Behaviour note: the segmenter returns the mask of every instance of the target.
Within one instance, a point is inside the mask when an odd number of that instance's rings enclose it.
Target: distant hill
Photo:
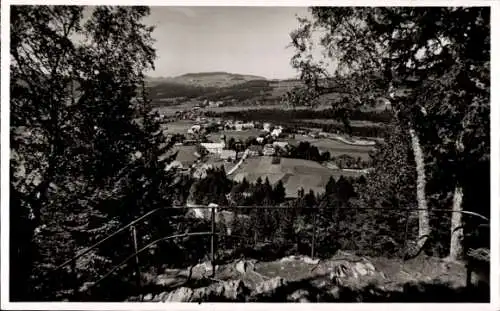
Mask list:
[[[149,82],[153,84],[164,83],[172,83],[207,88],[221,88],[228,87],[244,83],[249,81],[260,80],[267,80],[265,77],[250,75],[237,74],[224,72],[205,72],[201,73],[189,73],[175,77],[159,78],[148,78]]]
[[[266,101],[279,99],[281,95],[288,90],[289,82],[272,81],[260,76],[238,74],[223,72],[208,72],[204,73],[190,73],[175,77],[147,77],[146,81],[149,87],[151,97],[155,106],[167,106],[186,101],[195,100],[201,101],[207,99],[212,101],[241,102],[249,100],[252,101]]]
[[[190,73],[175,77],[148,77],[146,80],[149,87],[150,95],[154,106],[170,106],[186,102],[200,102],[205,100],[216,101],[223,101],[227,104],[231,103],[238,104],[273,104],[278,103],[284,94],[294,88],[303,85],[302,81],[293,79],[275,80],[277,79],[269,80],[263,77],[252,75],[237,74],[224,72],[206,72],[202,73]],[[342,92],[323,95],[320,99],[320,102],[329,104],[338,101],[343,97]],[[381,109],[385,109],[385,105],[380,105]]]

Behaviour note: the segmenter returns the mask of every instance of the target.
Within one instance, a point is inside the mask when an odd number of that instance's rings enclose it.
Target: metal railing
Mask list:
[[[288,206],[262,206],[174,206],[155,209],[138,218],[76,254],[75,256],[67,260],[51,271],[53,273],[69,265],[72,267],[70,274],[76,274],[76,261],[83,256],[115,237],[129,229],[131,232],[133,252],[118,264],[114,266],[89,287],[85,290],[88,290],[97,285],[127,264],[130,260],[134,259],[137,289],[141,290],[141,276],[139,254],[147,250],[161,242],[189,236],[210,236],[210,258],[213,278],[215,276],[216,268],[216,237],[227,235],[216,232],[216,210],[227,210],[250,209],[254,210],[265,209],[292,209]],[[198,232],[190,232],[166,236],[155,240],[138,249],[136,226],[142,223],[159,212],[167,209],[188,210],[194,209],[210,209],[211,211],[209,219],[204,219],[210,221],[210,231]],[[418,211],[419,209],[370,208],[335,208],[314,206],[302,208],[302,210],[312,211],[329,210],[384,210],[407,211],[406,216],[406,230],[404,239],[406,244],[408,227],[407,226],[411,211]],[[314,259],[316,255],[315,247],[317,235],[317,213],[312,213],[312,227],[310,257]],[[434,212],[453,213],[457,212],[473,216],[485,221],[489,222],[488,218],[475,212],[465,211],[455,211],[447,209],[430,209],[429,212]],[[73,291],[76,298],[79,291],[76,287]],[[230,235],[240,239],[245,237],[235,235]]]

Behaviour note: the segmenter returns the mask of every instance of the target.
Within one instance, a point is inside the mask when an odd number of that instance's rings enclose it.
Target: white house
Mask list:
[[[268,144],[264,146],[263,151],[263,155],[267,156],[271,156],[275,154],[275,150],[273,146],[274,145]]]
[[[253,122],[247,122],[249,123],[245,123],[241,124],[243,129],[251,129],[255,128],[255,126]]]
[[[280,147],[278,148],[284,149],[288,146],[288,142],[276,141],[274,143],[273,141],[273,146],[276,147]]]
[[[191,131],[194,133],[198,133],[201,129],[201,125],[194,125],[191,127]]]
[[[252,145],[248,148],[249,152],[249,156],[258,156],[262,153],[263,149],[261,146]]]
[[[281,128],[277,128],[275,129],[271,132],[271,136],[275,137],[275,138],[280,136],[282,134],[282,130]]]
[[[225,148],[225,143],[223,142],[219,142],[221,143],[201,143],[200,145],[204,147],[209,153],[217,154],[221,154],[224,148]]]

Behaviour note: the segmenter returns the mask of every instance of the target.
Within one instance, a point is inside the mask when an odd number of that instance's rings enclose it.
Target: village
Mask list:
[[[162,121],[162,128],[167,139],[175,141],[173,151],[167,155],[176,154],[175,159],[168,165],[167,170],[174,169],[197,179],[206,177],[207,170],[222,167],[231,180],[240,182],[244,179],[254,183],[259,177],[263,179],[268,178],[274,185],[280,180],[285,181],[287,198],[296,198],[299,190],[322,192],[329,176],[344,176],[357,177],[369,172],[369,153],[377,142],[368,139],[324,132],[319,129],[303,128],[292,128],[269,122],[224,119],[205,116],[205,108],[216,105],[223,106],[224,102],[205,101],[200,105],[196,105],[184,111],[178,111],[173,115],[159,114],[158,118]],[[313,174],[317,176],[325,176],[325,178],[314,178]],[[303,150],[302,154],[296,150]]]
[[[186,6],[91,6],[5,5],[7,52],[7,87],[4,132],[10,134],[9,143],[3,145],[6,209],[2,208],[2,262],[1,309],[22,309],[22,301],[43,309],[43,302],[159,302],[302,302],[494,302],[495,282],[491,288],[495,221],[491,212],[491,176],[499,176],[491,162],[491,9],[487,6],[440,7],[314,6]]]

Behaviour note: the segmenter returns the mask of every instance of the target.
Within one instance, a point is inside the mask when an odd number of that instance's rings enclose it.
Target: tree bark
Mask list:
[[[430,235],[429,213],[427,205],[425,189],[426,187],[425,166],[422,148],[421,147],[418,136],[414,129],[410,126],[409,132],[410,134],[412,147],[415,161],[416,165],[417,177],[417,193],[418,213],[419,223],[418,238],[417,245],[419,250],[423,247]]]
[[[462,239],[463,239],[462,216],[462,210],[463,192],[461,187],[457,185],[454,192],[453,201],[451,220],[451,235],[450,248],[449,259],[453,260],[457,260],[461,258],[463,254]]]

